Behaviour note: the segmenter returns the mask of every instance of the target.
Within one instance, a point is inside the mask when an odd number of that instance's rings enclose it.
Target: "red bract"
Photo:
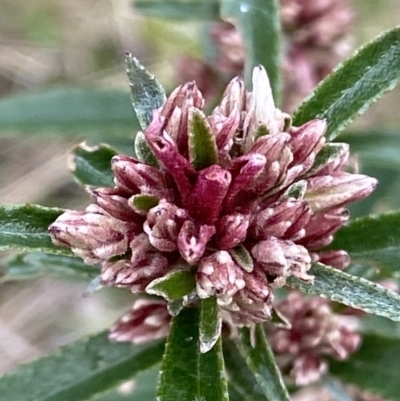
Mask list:
[[[313,120],[300,127],[291,127],[289,116],[275,107],[267,75],[262,67],[255,67],[253,77],[254,92],[246,92],[241,78],[236,78],[228,85],[221,102],[209,117],[202,114],[203,98],[193,82],[175,90],[164,106],[154,112],[153,121],[143,134],[157,162],[151,164],[123,155],[115,156],[112,161],[116,187],[92,189],[91,193],[95,203],[83,212],[67,211],[51,225],[50,232],[55,244],[69,247],[88,263],[102,263],[101,277],[105,285],[130,288],[134,292],[143,292],[152,281],[163,277],[179,266],[195,272],[197,283],[197,300],[215,295],[219,304],[238,325],[270,320],[274,288],[285,285],[287,278],[293,275],[304,281],[312,281],[313,277],[308,272],[313,259],[341,268],[348,263],[348,255],[343,251],[327,252],[320,249],[332,241],[334,233],[347,221],[348,213],[342,206],[368,196],[376,185],[376,180],[362,175],[345,173],[343,169],[348,157],[348,147],[337,143],[332,157],[317,159],[320,151],[329,152],[333,144],[325,144],[326,120]]]

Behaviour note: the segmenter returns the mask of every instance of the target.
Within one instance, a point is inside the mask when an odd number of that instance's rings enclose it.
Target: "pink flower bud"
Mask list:
[[[233,260],[227,251],[218,251],[211,255],[201,259],[197,273],[197,295],[201,298],[207,298],[216,295],[220,305],[229,305],[232,301],[232,296],[238,291],[244,288],[245,284],[243,277],[243,271]]]
[[[249,226],[249,216],[238,213],[233,214],[225,215],[218,222],[217,227],[217,231],[215,240],[219,248],[222,249],[228,250],[242,243],[245,239],[247,235],[247,230]]]
[[[141,193],[153,195],[160,199],[164,198],[168,200],[173,200],[173,195],[167,184],[167,176],[156,168],[139,162],[135,159],[124,156],[114,156],[112,160],[112,166],[117,186],[134,194]]]
[[[311,209],[315,212],[325,211],[341,207],[364,198],[371,194],[377,184],[377,180],[373,178],[363,175],[342,172],[332,176],[318,176],[307,180],[308,185],[305,199],[309,201]]]
[[[323,251],[312,255],[314,261],[342,270],[349,266],[351,261],[350,257],[346,251],[340,250],[331,250],[327,251]]]
[[[70,247],[74,254],[80,257],[88,264],[95,264],[101,261],[126,253],[128,246],[128,239],[127,234],[129,230],[129,224],[116,219],[111,216],[102,209],[95,205],[90,205],[85,212],[71,211],[67,211],[57,218],[56,220],[49,228],[53,243],[60,246]]]
[[[196,263],[200,260],[204,253],[208,242],[215,233],[215,226],[201,225],[199,226],[190,220],[186,220],[183,225],[180,231],[178,238],[178,248],[181,255],[183,259],[191,265]]]
[[[183,223],[188,216],[186,211],[177,207],[174,205],[169,203],[164,200],[161,200],[158,205],[154,207],[148,212],[146,221],[143,226],[143,230],[148,236],[150,242],[157,250],[164,252],[171,252],[178,249],[177,242],[178,235]]]
[[[138,231],[139,232],[144,220],[143,217],[134,212],[134,210],[130,207],[128,203],[128,199],[124,197],[118,189],[114,188],[99,188],[89,190],[97,205],[99,206],[109,214],[117,219],[133,223],[137,223]]]
[[[179,152],[172,138],[164,131],[161,136],[150,135],[148,131],[145,132],[146,139],[155,155],[164,165],[173,177],[176,184],[179,190],[180,197],[183,204],[186,205],[192,189],[192,182],[197,175],[197,173],[186,158],[183,157]]]
[[[256,260],[263,268],[266,273],[276,278],[273,284],[280,286],[284,285],[288,276],[294,275],[306,281],[312,280],[312,276],[308,276],[307,272],[311,266],[311,258],[308,252],[305,248],[290,241],[285,241],[272,237],[270,238],[259,242],[252,248],[251,253]]]
[[[166,302],[162,300],[146,299],[137,299],[131,310],[118,320],[111,329],[109,335],[110,340],[122,342],[131,342],[137,344],[147,342],[165,337],[169,334],[171,316],[169,315]]]
[[[301,244],[312,250],[320,248],[327,245],[332,242],[334,233],[348,221],[349,217],[349,213],[346,209],[340,208],[326,212],[325,212],[312,215],[309,221],[305,226],[305,236],[298,241]]]
[[[262,240],[264,240],[272,236],[278,238],[296,240],[304,236],[305,232],[304,227],[310,219],[311,212],[307,202],[291,198],[275,203],[258,213],[252,223],[250,230],[253,237]]]
[[[197,181],[189,200],[188,210],[190,215],[200,223],[209,225],[214,224],[220,213],[221,212],[222,204],[227,193],[231,182],[231,174],[217,165],[213,165],[200,171]]]

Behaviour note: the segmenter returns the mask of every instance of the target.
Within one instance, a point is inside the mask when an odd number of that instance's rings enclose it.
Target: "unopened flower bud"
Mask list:
[[[305,227],[305,236],[299,240],[299,243],[312,250],[320,248],[331,243],[333,239],[333,234],[349,220],[349,211],[340,207],[339,209],[335,209],[328,212],[324,212],[312,215],[309,221]]]
[[[238,291],[244,288],[245,284],[243,277],[243,271],[233,260],[227,251],[219,251],[209,256],[204,258],[200,261],[197,273],[197,295],[201,298],[207,298],[216,295],[218,300],[218,303],[222,305],[229,305],[232,301],[232,296]]]
[[[245,239],[247,235],[247,230],[249,226],[249,216],[238,213],[233,214],[225,215],[219,221],[217,227],[217,232],[215,240],[217,244],[220,249],[228,250],[242,243]]]
[[[278,238],[295,240],[301,238],[305,233],[304,227],[310,219],[311,213],[308,202],[300,200],[295,200],[293,197],[285,200],[277,202],[274,204],[258,213],[253,221],[250,229],[253,236],[258,239],[264,240],[272,236]]]
[[[231,174],[217,165],[213,165],[200,171],[198,178],[189,201],[189,214],[203,224],[214,224],[220,213],[224,199],[228,191],[231,181]]]
[[[59,216],[53,224],[49,228],[53,243],[59,246],[70,247],[74,254],[80,257],[88,264],[94,264],[125,253],[127,248],[128,242],[127,234],[129,230],[129,224],[114,218],[96,205],[92,205],[83,212],[73,211],[68,211]]]
[[[98,205],[108,213],[117,219],[133,223],[137,223],[139,233],[140,232],[140,228],[143,222],[143,218],[139,215],[130,207],[128,203],[128,199],[124,197],[118,189],[114,188],[98,188],[89,191],[93,197],[96,204]]]
[[[163,200],[161,200],[158,205],[149,210],[146,221],[143,226],[143,230],[148,236],[150,242],[157,250],[165,252],[172,252],[178,248],[177,243],[178,235],[183,223],[188,216],[186,211],[178,207]]]
[[[143,164],[132,158],[125,156],[114,156],[112,160],[112,166],[117,186],[136,194],[140,192],[146,194],[153,195],[160,199],[163,198],[170,200],[174,198],[167,186],[167,180],[164,174],[156,168],[149,165]]]
[[[110,340],[124,342],[128,341],[137,344],[146,342],[166,337],[169,333],[171,316],[169,315],[166,302],[162,300],[146,299],[137,299],[131,310],[119,319],[110,330],[109,336]]]
[[[180,231],[178,238],[178,248],[181,255],[184,260],[185,260],[191,265],[198,262],[203,255],[205,251],[208,242],[215,233],[215,226],[201,225],[199,226],[190,220],[186,220],[183,225]]]
[[[346,251],[340,250],[331,250],[327,251],[323,251],[312,255],[313,261],[319,262],[326,265],[342,270],[349,266],[351,261],[350,257]]]
[[[341,207],[348,204],[362,199],[371,194],[377,184],[377,180],[373,178],[363,175],[346,173],[342,172],[332,176],[320,176],[308,179],[308,185],[305,199],[309,201],[311,207],[314,212],[326,211],[332,209]]]
[[[294,275],[301,279],[308,281],[312,280],[312,276],[308,276],[307,272],[311,266],[311,258],[308,252],[305,248],[290,241],[285,241],[272,237],[270,238],[259,242],[252,248],[251,253],[256,260],[263,268],[268,275],[278,278],[278,280],[275,280],[274,284],[280,286],[284,285],[288,276]]]

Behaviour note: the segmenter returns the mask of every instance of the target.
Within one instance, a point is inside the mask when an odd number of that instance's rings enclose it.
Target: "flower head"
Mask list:
[[[351,317],[342,316],[334,313],[329,305],[329,301],[317,297],[307,298],[298,293],[292,293],[275,307],[284,316],[290,327],[280,327],[268,325],[267,330],[267,335],[270,343],[281,364],[281,368],[293,377],[297,385],[306,385],[319,379],[327,370],[327,362],[325,358],[329,356],[339,360],[345,359],[358,348],[361,338],[356,332],[356,321]]]
[[[325,144],[324,134],[328,123],[324,120],[313,120],[299,127],[292,127],[290,117],[275,107],[266,73],[262,67],[255,67],[253,75],[253,93],[245,90],[242,78],[236,78],[228,85],[221,102],[208,117],[202,111],[204,99],[193,82],[175,89],[162,108],[154,111],[153,120],[143,135],[157,162],[152,164],[123,155],[114,156],[112,166],[115,177],[115,188],[90,189],[94,202],[83,212],[67,211],[50,226],[50,233],[55,244],[69,247],[88,263],[100,263],[102,267],[101,277],[104,284],[129,288],[134,292],[143,292],[152,281],[163,277],[178,266],[193,271],[196,277],[197,299],[215,296],[219,304],[238,325],[270,320],[274,288],[285,285],[287,278],[293,275],[304,281],[313,281],[309,271],[312,260],[328,261],[332,265],[342,268],[349,257],[344,251],[328,252],[320,249],[332,241],[333,235],[347,220],[346,204],[366,197],[376,185],[376,179],[343,171],[348,155],[348,147],[335,143],[342,151],[331,157],[316,159],[320,151],[329,152],[331,144]]]

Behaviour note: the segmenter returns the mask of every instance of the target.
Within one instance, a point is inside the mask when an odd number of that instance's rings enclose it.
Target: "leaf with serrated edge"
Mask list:
[[[367,216],[350,221],[347,226],[343,227],[335,234],[335,239],[328,249],[344,249],[349,253],[353,264],[376,269],[382,278],[399,277],[400,253],[400,212],[393,212],[380,215]]]
[[[252,336],[249,328],[244,328],[240,329],[240,333],[244,354],[247,355],[247,362],[254,375],[256,380],[262,389],[268,401],[289,401],[289,396],[279,369],[277,365],[273,354],[266,340],[262,327],[259,323],[255,328],[254,339],[254,345],[251,340]]]
[[[265,401],[266,399],[262,389],[257,382],[253,374],[250,370],[243,355],[239,349],[236,341],[226,338],[223,342],[223,348],[225,365],[229,380],[230,392],[231,395],[231,385],[234,389],[234,392],[240,394],[243,398],[244,401]]]
[[[314,276],[314,283],[306,283],[293,276],[289,277],[287,281],[288,285],[305,293],[311,295],[317,295],[369,313],[388,318],[395,321],[400,321],[400,295],[372,282],[346,273],[319,263],[315,263],[308,272]]]
[[[293,124],[299,126],[315,118],[326,118],[328,123],[326,137],[330,140],[334,139],[338,134],[360,114],[364,113],[368,107],[388,90],[392,90],[400,78],[400,26],[385,33],[356,52],[354,56],[345,62],[319,84],[313,94],[309,96],[296,112],[293,119]]]
[[[348,383],[352,383],[364,390],[369,391],[386,399],[394,401],[400,401],[399,361],[400,359],[400,343],[399,339],[385,338],[380,336],[368,335],[364,335],[360,349],[344,361],[336,361],[332,360],[330,363],[330,373]]]
[[[5,401],[74,401],[87,399],[132,378],[140,372],[156,364],[161,360],[164,347],[163,341],[158,341],[137,345],[129,343],[113,343],[108,340],[108,333],[103,333],[82,339],[74,343],[62,348],[45,357],[22,366],[13,372],[0,377],[0,400]]]
[[[219,309],[216,297],[210,297],[201,301],[200,321],[199,330],[200,352],[204,353],[209,351],[215,345],[219,338],[221,334],[222,321],[219,313]]]
[[[113,180],[114,176],[111,167],[111,158],[118,153],[107,145],[103,145],[92,147],[82,143],[74,149],[69,158],[69,167],[72,173],[79,182],[84,185],[89,185],[99,187],[110,187],[114,186]]]
[[[28,253],[13,256],[2,263],[5,273],[4,277],[0,277],[0,282],[19,280],[30,279],[42,276],[63,277],[74,277],[86,279],[93,279],[99,274],[100,270],[98,267],[85,265],[80,258],[70,256],[54,255],[43,253]]]
[[[160,376],[157,394],[157,401],[184,401],[188,400],[209,401],[228,401],[227,385],[224,373],[224,363],[222,353],[221,337],[209,352],[200,354],[199,343],[199,318],[200,312],[198,308],[185,308],[173,319],[170,334],[167,340]]]
[[[221,5],[221,17],[230,21],[236,23],[238,29],[241,33],[247,52],[245,67],[245,73],[246,83],[250,86],[253,68],[259,65],[263,65],[268,74],[275,102],[279,104],[280,89],[281,81],[280,75],[281,65],[281,26],[278,0],[248,0],[244,1],[232,0],[222,0]]]
[[[168,301],[173,301],[178,300],[187,295],[194,290],[196,286],[195,273],[190,270],[179,270],[177,271],[173,271],[160,278],[154,280],[147,286],[145,291],[149,294],[155,295],[163,297]]]
[[[140,124],[143,130],[147,129],[153,118],[153,111],[161,107],[165,103],[166,99],[165,91],[153,75],[148,72],[139,62],[135,57],[128,53],[126,56],[127,72],[130,83],[132,98],[132,104]]]
[[[204,115],[201,111],[191,107],[189,114],[189,153],[190,161],[196,170],[200,170],[215,164],[218,162],[217,147],[215,137]]]
[[[48,228],[64,210],[56,208],[51,208],[35,205],[26,205],[22,206],[0,206],[0,250],[9,249],[16,249],[26,251],[37,251],[55,254],[66,255],[72,255],[72,252],[67,248],[58,247],[52,243],[48,232]]]

